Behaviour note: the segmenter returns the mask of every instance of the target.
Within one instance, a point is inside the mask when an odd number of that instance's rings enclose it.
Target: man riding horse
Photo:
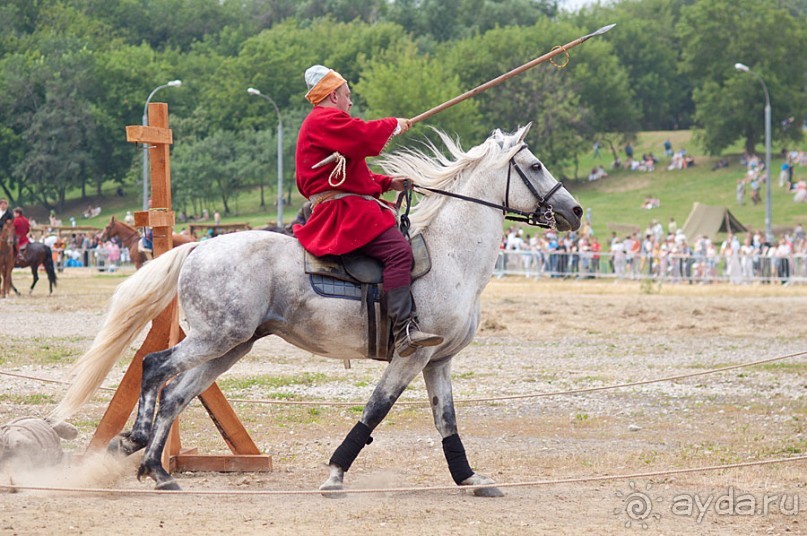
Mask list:
[[[421,331],[417,324],[415,306],[410,290],[413,255],[410,244],[397,227],[395,209],[379,198],[382,193],[392,190],[404,191],[406,179],[373,173],[366,164],[365,158],[379,155],[392,136],[406,132],[409,127],[408,119],[388,118],[366,122],[348,115],[352,105],[350,87],[340,74],[321,65],[315,65],[304,72],[308,91],[305,96],[314,107],[301,126],[296,152],[297,184],[300,193],[312,203],[312,215],[305,225],[294,225],[294,233],[304,248],[315,255],[342,255],[357,251],[383,263],[383,283],[387,308],[392,324],[397,354],[404,357],[411,355],[420,347],[440,345],[443,337]],[[316,166],[329,156],[335,162],[334,166]]]
[[[12,214],[8,209],[8,201],[4,198],[0,198],[0,227],[1,229],[6,222],[7,221],[13,220],[14,216]]]
[[[18,264],[26,264],[26,249],[29,243],[28,235],[30,231],[30,224],[28,220],[24,215],[22,208],[17,207],[13,209],[14,217],[13,223],[16,237],[17,258],[16,260]]]

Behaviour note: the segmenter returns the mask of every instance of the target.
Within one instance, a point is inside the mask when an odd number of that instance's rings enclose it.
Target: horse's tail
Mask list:
[[[51,248],[45,245],[46,251],[46,255],[43,262],[49,281],[51,286],[57,286],[57,277],[54,265],[53,258],[53,254]]]
[[[110,301],[107,315],[90,348],[72,367],[72,380],[64,396],[49,417],[55,422],[69,419],[95,393],[119,357],[148,323],[168,306],[175,296],[181,267],[188,256],[200,243],[193,242],[173,249],[150,262],[118,286]]]

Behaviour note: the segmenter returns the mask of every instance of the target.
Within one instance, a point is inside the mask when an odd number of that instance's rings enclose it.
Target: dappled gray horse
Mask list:
[[[314,354],[341,359],[367,358],[367,314],[360,302],[318,296],[304,272],[302,247],[293,237],[259,231],[245,231],[175,248],[159,257],[122,283],[113,295],[105,322],[89,351],[76,362],[73,382],[52,417],[59,420],[69,417],[93,394],[113,365],[143,327],[178,295],[189,327],[186,338],[174,347],[147,355],[143,361],[143,376],[137,417],[131,431],[117,437],[109,447],[129,454],[146,447],[137,477],[153,477],[159,489],[180,489],[163,467],[160,459],[172,422],[189,403],[250,350],[256,340],[271,334]],[[411,213],[412,233],[423,233],[432,256],[432,270],[412,286],[422,324],[445,338],[442,345],[419,349],[410,357],[393,356],[366,405],[360,420],[330,458],[330,475],[320,490],[342,490],[344,475],[414,376],[422,372],[452,478],[459,485],[483,485],[495,482],[471,470],[457,428],[450,375],[452,358],[472,341],[479,323],[481,294],[491,276],[498,255],[505,213],[539,224],[554,225],[561,231],[579,228],[582,208],[528,149],[524,142],[529,126],[509,135],[497,131],[481,145],[465,152],[447,136],[438,132],[450,156],[432,147],[432,155],[409,150],[386,156],[382,164],[387,174],[411,177],[424,196]],[[477,495],[501,495],[496,488],[476,489]]]

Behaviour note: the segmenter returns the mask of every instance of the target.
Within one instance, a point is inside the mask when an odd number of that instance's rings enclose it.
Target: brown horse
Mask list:
[[[7,220],[0,230],[0,298],[6,298],[12,289],[19,295],[19,293],[13,286],[11,282],[11,275],[15,264],[14,243],[15,234],[12,220]]]
[[[113,237],[118,236],[123,244],[129,251],[130,257],[138,270],[148,259],[146,253],[140,251],[138,246],[140,241],[141,236],[139,230],[117,219],[114,215],[108,224],[101,233],[100,238],[102,241],[106,241]],[[194,241],[192,237],[185,235],[173,233],[173,248]]]

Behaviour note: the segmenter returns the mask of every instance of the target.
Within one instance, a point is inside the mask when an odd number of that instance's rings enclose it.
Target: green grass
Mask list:
[[[775,362],[760,365],[760,369],[770,372],[778,373],[782,372],[787,373],[794,373],[800,375],[807,373],[807,363],[795,363]]]
[[[53,365],[71,362],[76,356],[80,355],[82,346],[86,341],[81,337],[66,337],[57,339],[40,337],[27,339],[19,337],[8,337],[4,342],[5,356],[0,359],[0,364],[17,365],[26,364]]]
[[[0,402],[9,402],[21,405],[37,405],[50,404],[54,402],[54,396],[47,394],[0,394]]]
[[[267,389],[275,389],[295,385],[311,385],[326,380],[326,375],[322,373],[305,373],[295,376],[257,376],[241,378],[226,378],[219,380],[220,387],[224,390],[244,390],[256,387]]]
[[[737,206],[735,190],[737,180],[745,175],[745,169],[739,165],[740,147],[733,147],[723,155],[730,160],[730,167],[712,171],[712,165],[721,158],[704,156],[703,152],[692,139],[691,131],[641,133],[634,147],[635,156],[651,151],[660,161],[653,172],[610,171],[607,179],[589,183],[586,178],[571,182],[568,187],[586,209],[591,209],[593,229],[599,237],[608,237],[613,229],[622,235],[622,228],[613,224],[638,227],[642,232],[654,218],[666,225],[672,216],[682,227],[694,202],[727,207],[747,228],[764,229],[765,206],[763,186],[763,202],[755,206],[750,201],[747,188],[745,206]],[[775,232],[791,228],[797,223],[807,224],[807,213],[801,205],[793,203],[793,195],[778,187],[778,174],[782,159],[775,153],[772,157],[772,225]],[[669,136],[675,150],[684,147],[695,158],[696,166],[683,170],[666,170],[670,160],[664,156],[663,142]],[[586,175],[593,166],[601,163],[608,169],[612,160],[611,154],[602,150],[602,158],[595,160],[591,153],[581,162],[580,175]],[[661,200],[660,208],[649,210],[640,207],[648,194]],[[804,168],[796,167],[796,178],[807,178]],[[625,159],[621,146],[619,157]]]
[[[610,171],[612,156],[607,147],[601,148],[601,157],[595,159],[591,151],[581,157],[578,172],[579,180],[567,180],[567,186],[586,209],[591,209],[593,227],[596,235],[603,239],[614,230],[623,233],[622,226],[631,226],[644,230],[653,218],[666,224],[673,216],[681,227],[695,202],[728,207],[745,226],[756,229],[764,227],[765,206],[763,189],[763,202],[755,206],[750,203],[748,190],[744,207],[737,206],[735,195],[736,180],[745,174],[738,162],[742,149],[740,144],[729,148],[724,155],[732,162],[728,168],[712,171],[712,166],[720,157],[708,157],[694,140],[691,131],[652,131],[640,133],[633,146],[636,156],[652,151],[660,160],[654,172]],[[70,192],[67,209],[60,216],[66,226],[72,215],[78,224],[103,228],[113,214],[122,219],[127,211],[141,210],[138,185],[127,185],[125,197],[115,195],[116,186],[110,183],[104,187],[102,197],[91,196],[81,201],[78,191]],[[210,215],[217,209],[221,214],[223,223],[247,223],[255,229],[277,220],[275,209],[276,192],[270,189],[265,191],[266,209],[261,210],[259,189],[241,192],[231,200],[232,214],[224,214],[220,203],[214,200],[208,208]],[[778,187],[778,173],[782,160],[776,152],[772,157],[772,220],[774,231],[791,228],[798,222],[807,225],[807,213],[802,206],[793,203],[791,195]],[[685,170],[666,171],[669,160],[664,156],[663,141],[669,137],[675,151],[683,147],[696,159],[696,166]],[[586,178],[592,167],[601,164],[609,170],[609,178],[589,184]],[[291,205],[284,210],[284,223],[293,219],[303,200],[295,190]],[[640,208],[647,194],[661,199],[661,208],[650,210]],[[84,219],[82,213],[87,205],[102,206],[102,214],[96,218]],[[25,207],[40,223],[47,222],[47,212],[40,207]],[[557,176],[574,174],[572,169],[553,170]],[[796,178],[807,178],[804,168],[796,167]],[[620,146],[617,153],[624,160],[624,147]],[[177,222],[176,229],[181,230],[188,225]],[[179,213],[180,207],[173,207]]]

